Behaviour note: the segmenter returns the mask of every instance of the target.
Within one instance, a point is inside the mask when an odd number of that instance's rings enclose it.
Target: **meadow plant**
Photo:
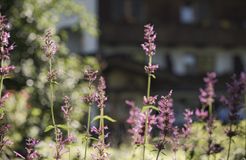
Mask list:
[[[158,64],[152,64],[152,59],[156,51],[156,47],[155,43],[156,35],[153,25],[148,24],[144,26],[144,38],[145,42],[141,45],[148,58],[148,64],[143,68],[147,74],[147,92],[143,99],[143,107],[139,107],[132,101],[126,101],[126,105],[130,106],[129,117],[126,122],[130,125],[129,132],[132,138],[132,144],[143,147],[141,154],[142,159],[146,160],[146,149],[150,142],[154,142],[154,146],[157,151],[155,159],[158,160],[161,153],[167,154],[166,150],[169,148],[173,151],[173,160],[177,160],[177,151],[182,147],[185,152],[185,159],[192,159],[191,151],[195,155],[195,148],[188,143],[191,138],[193,122],[192,117],[194,112],[189,109],[185,109],[184,114],[184,122],[183,127],[179,127],[175,126],[175,118],[173,106],[172,90],[165,96],[151,95],[151,81],[155,76],[155,72],[158,68]],[[71,120],[71,115],[74,106],[71,105],[71,101],[68,96],[64,96],[61,111],[66,122],[66,125],[57,124],[55,120],[54,110],[55,94],[55,88],[57,73],[53,66],[54,57],[57,51],[57,44],[52,38],[51,31],[46,31],[44,39],[44,44],[43,48],[47,59],[49,63],[49,69],[47,77],[49,84],[49,94],[50,110],[52,125],[47,126],[46,131],[54,129],[55,139],[55,153],[53,158],[57,160],[61,160],[64,154],[68,152],[68,159],[87,159],[87,154],[92,138],[96,141],[92,143],[92,149],[91,158],[94,160],[110,160],[110,155],[108,150],[110,143],[106,140],[109,134],[107,125],[105,125],[105,120],[115,123],[114,119],[105,114],[106,102],[108,98],[106,95],[106,84],[105,79],[101,76],[97,78],[98,71],[88,68],[84,71],[84,79],[88,81],[88,87],[89,93],[85,95],[82,99],[88,106],[88,111],[84,155],[79,152],[77,158],[71,156],[71,144],[76,138],[71,133],[72,129]],[[213,104],[215,101],[215,91],[214,86],[217,81],[215,72],[211,72],[204,78],[205,88],[200,89],[199,99],[203,107],[195,110],[195,114],[199,120],[203,121],[208,135],[207,142],[207,148],[205,154],[209,160],[212,155],[216,158],[217,153],[224,151],[224,146],[218,143],[218,140],[214,138],[215,134],[215,118],[213,114]],[[9,42],[10,35],[8,22],[4,16],[0,16],[0,56],[1,60],[0,67],[0,118],[1,122],[0,131],[0,151],[3,152],[3,148],[12,142],[5,137],[10,126],[6,121],[7,120],[4,107],[6,99],[11,95],[7,92],[3,95],[3,82],[15,68],[14,66],[10,65],[10,53],[14,48],[14,44]],[[239,113],[243,106],[246,87],[246,76],[243,72],[239,77],[233,76],[232,81],[227,84],[227,95],[222,97],[221,100],[229,109],[229,126],[225,133],[229,140],[226,160],[230,159],[232,141],[235,136],[239,135],[238,127]],[[32,138],[26,139],[25,154],[14,151],[17,158],[28,160],[34,160],[43,158],[36,148],[40,141]],[[99,110],[99,115],[91,118],[91,109],[94,104]],[[151,132],[154,128],[158,132],[156,140],[151,141]],[[91,122],[99,121],[99,126],[91,126]],[[91,134],[92,133],[98,137],[94,138]],[[63,134],[62,129],[66,131]],[[66,132],[66,136],[63,135]]]
[[[69,159],[70,160],[71,158],[71,149],[70,142],[71,142],[73,138],[70,132],[71,128],[71,124],[70,126],[71,120],[71,113],[73,109],[71,105],[70,98],[68,96],[64,96],[63,101],[63,107],[62,105],[61,109],[63,113],[63,115],[66,121],[67,134],[68,142],[67,141],[68,145]]]
[[[229,83],[227,83],[227,96],[223,96],[221,97],[221,101],[228,107],[229,111],[229,115],[228,115],[230,122],[229,127],[225,132],[229,140],[227,156],[227,160],[229,160],[230,157],[232,138],[238,135],[238,130],[237,132],[238,127],[237,126],[239,118],[239,112],[243,107],[244,100],[243,99],[245,94],[246,84],[246,78],[245,73],[241,73],[240,77],[238,79],[235,74],[232,78],[232,81]],[[234,126],[235,124],[235,128]]]
[[[97,97],[97,93],[93,91],[92,86],[94,82],[97,78],[97,75],[98,71],[91,68],[87,68],[84,72],[84,79],[88,81],[89,83],[88,87],[90,92],[89,94],[84,96],[82,99],[88,106],[87,124],[86,129],[85,147],[84,156],[84,160],[88,159],[87,158],[87,153],[88,145],[90,142],[90,131],[91,115],[91,108],[93,104],[96,101]]]
[[[55,121],[54,108],[54,84],[56,83],[57,73],[55,69],[53,69],[53,67],[52,63],[55,53],[56,55],[57,50],[57,46],[56,42],[52,39],[52,34],[50,30],[49,30],[45,33],[44,42],[45,43],[43,47],[46,56],[49,62],[49,69],[47,77],[49,84],[49,90],[50,94],[49,98],[50,104],[50,108],[52,121],[52,125],[54,129],[56,145],[56,152],[55,157],[59,157],[59,136],[61,136],[57,133],[59,132]]]
[[[5,101],[9,98],[10,94],[9,92],[3,92],[3,85],[4,79],[8,77],[11,71],[12,71],[16,68],[14,67],[16,66],[10,65],[11,60],[10,59],[10,54],[12,50],[13,50],[15,46],[14,44],[10,42],[10,34],[9,32],[10,26],[5,16],[1,16],[1,13],[0,15],[0,122],[1,120],[0,129],[0,153],[4,152],[3,151],[3,147],[11,145],[13,143],[7,137],[6,139],[6,135],[10,127],[10,126],[7,121],[6,112],[4,106]]]
[[[28,138],[26,141],[26,146],[25,148],[26,152],[26,156],[24,156],[19,153],[14,151],[14,152],[16,156],[17,157],[18,157],[25,160],[36,160],[41,158],[40,154],[38,152],[35,148],[39,143],[41,141],[32,138]]]
[[[214,72],[210,72],[212,73],[207,73],[207,75],[204,79],[204,81],[206,85],[204,89],[200,88],[200,93],[199,98],[202,105],[203,106],[202,109],[201,113],[202,113],[204,109],[208,107],[209,112],[209,116],[213,115],[212,114],[212,105],[214,101],[215,95],[214,86],[217,81],[216,78],[216,73]]]

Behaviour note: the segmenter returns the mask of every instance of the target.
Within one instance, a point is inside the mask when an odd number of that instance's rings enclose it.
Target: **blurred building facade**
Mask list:
[[[72,50],[86,55],[90,54],[99,56],[101,60],[103,69],[102,71],[106,78],[108,87],[110,111],[113,115],[118,117],[119,121],[126,119],[127,115],[122,113],[127,112],[128,108],[123,106],[126,99],[134,99],[140,104],[142,104],[142,97],[146,91],[147,80],[143,67],[146,63],[146,57],[140,46],[143,41],[143,26],[148,23],[154,24],[157,35],[157,51],[153,61],[160,67],[157,73],[157,77],[152,84],[152,94],[165,95],[169,90],[174,89],[175,109],[177,113],[183,111],[185,107],[199,107],[198,96],[200,87],[203,87],[203,81],[202,77],[208,72],[215,71],[219,76],[219,82],[216,87],[219,96],[225,89],[224,86],[229,77],[233,73],[239,73],[245,70],[246,66],[246,0],[240,0],[153,0],[81,0],[87,7],[92,14],[98,17],[100,33],[98,37],[93,37],[85,33],[71,33],[72,44],[68,44]],[[182,114],[178,114],[181,120]]]

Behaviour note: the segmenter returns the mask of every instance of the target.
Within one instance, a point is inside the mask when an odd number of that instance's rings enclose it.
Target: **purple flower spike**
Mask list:
[[[155,72],[158,68],[160,66],[156,65],[152,65],[152,64],[148,66],[145,66],[144,68],[146,73],[151,74],[155,73]]]
[[[158,103],[158,107],[160,112],[157,116],[156,118],[157,120],[157,126],[161,131],[161,135],[166,136],[164,135],[169,135],[171,132],[172,134],[173,124],[175,120],[173,109],[173,101],[171,97],[172,93],[172,91],[171,90],[167,96],[162,96],[160,101]]]
[[[146,106],[147,105],[149,104],[150,105],[155,105],[156,101],[158,96],[157,95],[155,96],[151,96],[148,98],[145,96],[144,95],[143,102]]]
[[[141,111],[136,105],[135,107],[135,103],[131,101],[126,101],[126,104],[130,106],[130,116],[127,120],[127,123],[130,124],[131,128],[131,129],[127,130],[132,134],[133,143],[139,145],[144,143],[144,137],[145,119],[145,114],[141,112]]]
[[[50,59],[51,58],[56,54],[57,50],[57,46],[56,42],[52,39],[52,34],[50,30],[48,30],[45,34],[44,40],[45,42],[45,46],[44,44],[43,48],[45,52],[46,57]]]
[[[238,78],[234,75],[231,82],[227,84],[227,91],[228,95],[227,96],[223,96],[222,95],[221,100],[229,109],[229,120],[233,123],[234,123],[239,119],[239,115],[238,114],[239,110],[243,107],[243,96],[245,92],[246,88],[246,77],[245,73],[241,73],[240,77],[237,79]]]
[[[106,84],[104,78],[101,76],[99,79],[99,83],[97,89],[98,92],[96,100],[97,104],[97,105],[99,108],[103,108],[105,107],[105,103],[107,99],[107,97],[105,95]]]
[[[204,78],[204,83],[205,81],[206,85],[205,89],[200,89],[200,94],[199,98],[201,103],[205,106],[211,106],[214,101],[215,96],[214,89],[214,85],[217,81],[216,77],[216,73],[214,72],[210,72],[212,73],[207,73],[207,77]]]
[[[155,33],[153,25],[148,24],[143,27],[145,27],[144,32],[144,39],[147,41],[143,42],[145,43],[141,45],[147,56],[153,56],[155,54],[156,46],[154,42],[156,38],[156,33]]]
[[[196,117],[200,120],[205,120],[208,116],[208,112],[203,110],[204,109],[198,110],[200,109],[196,109],[195,113]]]
[[[69,121],[70,120],[70,116],[72,109],[72,107],[70,103],[70,98],[68,96],[64,96],[63,101],[63,106],[61,108],[62,111],[65,119]]]
[[[184,138],[188,138],[191,132],[192,121],[193,111],[188,110],[190,109],[185,109],[184,115],[184,119],[185,123],[183,129],[182,127],[182,131]]]

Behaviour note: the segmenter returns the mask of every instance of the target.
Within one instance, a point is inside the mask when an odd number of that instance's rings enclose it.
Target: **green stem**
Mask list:
[[[88,159],[87,158],[87,150],[89,142],[89,136],[90,132],[89,134],[90,125],[90,121],[91,117],[90,119],[91,115],[91,106],[89,106],[88,111],[87,127],[87,135],[88,137],[86,139],[86,143],[84,156],[84,160]]]
[[[54,111],[54,88],[52,80],[50,82],[50,106],[51,112],[52,122],[55,130],[55,134],[56,148],[56,154],[58,154],[58,131],[55,120]],[[49,62],[49,71],[51,74],[52,70],[52,61],[50,57]]]
[[[70,137],[70,120],[67,120],[67,137]],[[68,146],[69,160],[71,159],[71,146],[69,141]]]
[[[2,97],[3,83],[4,79],[4,75],[1,75],[0,86],[0,99]],[[1,64],[0,65],[2,69],[3,66],[3,59],[1,59]]]
[[[209,104],[209,116],[212,117],[212,104]]]
[[[160,151],[159,149],[157,155],[156,160],[158,160],[160,153],[161,149]]]
[[[100,127],[102,134],[101,132],[100,138],[104,144],[105,135],[104,134],[104,117],[103,119],[104,113],[104,108],[102,108],[104,107],[100,108]]]
[[[228,147],[227,160],[229,160],[231,147],[232,137],[229,137],[229,143]],[[229,131],[233,130],[232,129],[232,124],[230,124],[230,128]]]
[[[143,152],[143,160],[145,160],[145,154],[146,146],[148,143],[148,109],[145,113],[146,118],[145,119],[145,126],[144,137]],[[150,96],[151,82],[151,75],[152,74],[148,73],[148,77],[147,88],[147,100]],[[152,64],[152,56],[149,56],[149,63],[148,63],[150,67]]]

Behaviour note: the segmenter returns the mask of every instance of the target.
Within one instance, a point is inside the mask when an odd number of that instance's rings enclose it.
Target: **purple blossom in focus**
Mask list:
[[[155,33],[153,25],[148,24],[143,27],[145,27],[144,32],[144,38],[146,41],[141,45],[147,56],[153,56],[155,54],[156,46],[154,42],[155,42],[156,37],[156,33]]]
[[[207,106],[211,106],[214,101],[215,95],[214,89],[214,85],[217,81],[216,77],[216,73],[214,72],[210,72],[212,73],[207,73],[207,77],[204,78],[204,81],[206,85],[206,86],[203,90],[201,87],[200,92],[199,98],[201,100],[199,101],[203,104],[201,105]]]
[[[158,68],[160,66],[156,65],[149,64],[149,65],[144,67],[146,73],[151,74],[155,73],[155,72]]]
[[[157,126],[161,131],[161,135],[164,136],[171,134],[173,129],[173,124],[175,120],[173,109],[173,101],[171,97],[172,93],[172,91],[171,90],[167,96],[162,96],[158,103],[159,113],[156,118],[157,120]]]
[[[155,96],[149,96],[148,99],[145,95],[143,98],[143,101],[144,105],[155,105],[156,101],[158,96],[157,95]]]
[[[182,129],[182,133],[184,138],[188,138],[191,133],[192,121],[193,111],[188,110],[190,109],[185,109],[184,116],[184,121],[185,121],[184,125]]]
[[[98,107],[100,108],[104,108],[105,106],[105,102],[107,99],[107,97],[105,95],[106,84],[104,78],[101,76],[99,79],[99,81],[97,89],[97,94],[98,92],[96,100],[97,104]]]
[[[51,58],[56,54],[57,50],[57,46],[56,42],[52,39],[52,34],[50,30],[49,30],[45,33],[44,40],[45,43],[43,47],[46,57],[50,59]]]

